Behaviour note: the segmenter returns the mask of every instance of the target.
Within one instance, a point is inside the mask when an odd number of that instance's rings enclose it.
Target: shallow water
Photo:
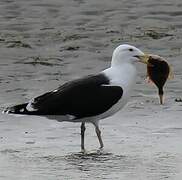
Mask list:
[[[103,152],[97,151],[98,143],[92,125],[87,125],[86,140],[87,154],[82,156],[79,152],[80,148],[80,124],[60,123],[37,117],[16,117],[4,115],[0,115],[0,179],[4,180],[21,179],[35,180],[68,179],[99,179],[158,180],[169,179],[182,180],[182,148],[181,144],[182,126],[181,118],[182,108],[182,103],[174,100],[182,96],[182,32],[181,28],[182,4],[180,0],[151,1],[137,0],[123,1],[117,0],[92,1],[84,0],[55,0],[51,1],[47,0],[21,0],[17,1],[11,0],[1,0],[0,5],[0,81],[1,85],[0,92],[1,109],[9,105],[23,102],[42,93],[55,88],[66,81],[103,70],[109,66],[112,52],[117,45],[124,43],[132,44],[147,52],[154,53],[165,57],[173,67],[176,78],[168,82],[165,89],[165,106],[159,106],[155,87],[146,84],[144,80],[146,71],[144,65],[138,65],[139,77],[130,101],[123,111],[113,117],[101,122],[105,147]]]

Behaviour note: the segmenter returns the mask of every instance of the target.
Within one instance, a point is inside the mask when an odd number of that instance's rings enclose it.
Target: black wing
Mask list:
[[[94,116],[103,113],[113,106],[122,96],[123,92],[122,88],[118,86],[109,86],[109,79],[103,74],[97,74],[99,75],[88,76],[84,78],[69,82],[61,86],[56,90],[44,94],[34,99],[30,105],[36,111],[31,111],[26,114],[43,115],[65,115],[67,114],[75,116],[76,118],[80,118]]]

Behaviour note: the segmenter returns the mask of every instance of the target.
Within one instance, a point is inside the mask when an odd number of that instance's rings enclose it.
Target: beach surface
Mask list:
[[[135,46],[147,53],[157,54],[166,58],[173,69],[175,77],[167,82],[165,89],[165,104],[160,106],[156,87],[145,83],[146,67],[142,64],[138,64],[138,79],[134,90],[128,103],[123,110],[113,116],[100,122],[105,147],[103,151],[98,151],[99,144],[92,124],[86,124],[86,148],[88,152],[84,155],[80,153],[80,123],[59,122],[36,116],[16,116],[0,114],[0,180],[68,180],[73,179],[80,180],[91,179],[134,180],[182,180],[182,102],[177,102],[182,96],[182,10],[182,2],[178,0],[147,1],[143,0],[113,0],[93,1],[85,0],[38,0],[17,0],[1,0],[0,5],[0,94],[1,110],[8,106],[28,101],[32,98],[55,88],[67,81],[87,75],[99,72],[109,66],[113,49],[120,44],[127,43]]]

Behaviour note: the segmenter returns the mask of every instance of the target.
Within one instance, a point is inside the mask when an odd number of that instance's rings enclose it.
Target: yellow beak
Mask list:
[[[150,56],[147,54],[143,54],[145,55],[139,56],[139,62],[141,62],[145,64],[149,64],[149,62],[148,61]]]

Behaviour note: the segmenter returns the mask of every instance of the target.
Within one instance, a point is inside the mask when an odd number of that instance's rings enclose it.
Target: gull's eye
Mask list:
[[[129,51],[133,51],[132,47],[131,49],[130,47]]]

